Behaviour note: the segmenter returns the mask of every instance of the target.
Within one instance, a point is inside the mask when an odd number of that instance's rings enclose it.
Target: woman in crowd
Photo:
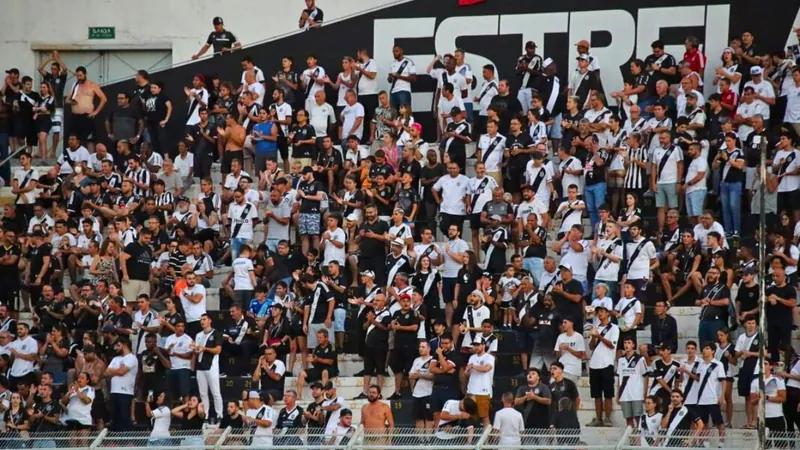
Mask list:
[[[69,334],[63,325],[56,325],[47,335],[45,344],[39,346],[39,354],[42,361],[41,370],[45,372],[59,373],[66,371],[66,367],[69,355],[70,343]]]
[[[117,244],[113,241],[108,239],[102,243],[99,254],[93,258],[88,272],[94,282],[101,280],[110,283],[118,281],[118,277],[116,267],[116,258],[118,257],[117,248]]]
[[[55,111],[55,99],[52,87],[49,82],[42,82],[40,86],[40,96],[41,98],[33,108],[34,114],[33,118],[35,123],[36,132],[38,140],[38,149],[40,159],[45,160],[47,156],[47,137],[52,127],[52,116]]]
[[[729,81],[731,90],[738,95],[739,91],[739,84],[742,78],[742,73],[740,73],[738,67],[739,61],[732,48],[726,48],[721,55],[721,60],[722,64],[715,69],[715,76],[713,80],[713,85],[717,86],[720,79],[726,79]]]
[[[642,219],[642,214],[641,210],[637,205],[638,201],[637,196],[633,193],[630,192],[625,195],[625,208],[621,210],[618,216],[617,224],[620,228],[620,233],[624,242],[630,242],[631,238],[628,229],[630,225],[639,221]]]

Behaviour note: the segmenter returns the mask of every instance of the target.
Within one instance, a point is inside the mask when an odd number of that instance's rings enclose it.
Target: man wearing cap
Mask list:
[[[455,106],[449,110],[448,123],[444,129],[440,146],[440,151],[442,151],[442,161],[456,163],[462,173],[466,173],[466,145],[472,142],[472,127],[465,119],[465,112],[463,107]],[[445,90],[445,95],[449,92]],[[443,100],[447,98],[444,95]]]
[[[577,58],[577,68],[570,81],[568,88],[568,95],[578,97],[577,105],[580,110],[590,109],[590,99],[593,93],[600,92],[601,86],[598,71],[589,70],[593,61],[593,57],[587,54],[580,54]]]
[[[231,51],[232,49],[241,47],[241,43],[237,39],[233,33],[225,29],[223,19],[220,17],[215,17],[212,22],[215,29],[209,35],[206,42],[196,54],[192,55],[192,60],[196,60],[205,53],[211,47],[213,47],[214,56],[218,56],[224,52]]]
[[[266,392],[263,396],[256,391],[250,391],[248,395],[248,408],[246,414],[243,418],[245,423],[251,427],[253,436],[251,445],[258,446],[272,447],[273,441],[273,430],[277,422],[278,417],[275,411],[270,405],[272,399]]]
[[[330,436],[329,440],[325,443],[328,445],[339,446],[348,446],[350,440],[356,432],[356,428],[352,426],[352,418],[353,414],[351,410],[347,408],[343,408],[339,416],[339,420],[329,434],[326,429],[326,438]]]
[[[593,351],[589,363],[591,396],[594,400],[596,417],[589,426],[611,426],[611,413],[613,408],[614,390],[614,366],[616,358],[616,352],[620,335],[619,329],[615,324],[611,323],[609,311],[602,305],[598,305],[595,309],[595,315],[599,320],[599,324],[591,328],[589,348]],[[605,411],[605,419],[602,418]]]
[[[562,258],[559,268],[560,274],[560,280],[555,283],[553,287],[552,294],[557,314],[563,318],[570,317],[575,325],[576,330],[583,330],[583,296],[585,292],[582,282],[574,278],[573,269],[573,265]]]
[[[531,100],[532,90],[537,84],[537,79],[542,75],[543,65],[542,57],[536,53],[536,45],[532,40],[525,43],[525,53],[518,58],[515,70],[516,75],[521,79],[520,89],[518,93],[517,98],[522,106],[522,110],[525,115],[531,106]]]
[[[491,402],[493,387],[493,381],[495,370],[495,357],[486,351],[486,343],[483,337],[479,337],[472,341],[472,353],[465,368],[465,373],[468,379],[466,392],[475,402],[477,406],[477,414],[481,419],[484,426],[490,426],[489,417],[491,410]]]
[[[468,304],[465,309],[460,323],[459,330],[463,337],[461,347],[462,352],[469,353],[473,341],[481,339],[482,325],[484,319],[490,318],[490,310],[485,304],[485,300],[484,293],[477,289],[468,295],[467,300]]]

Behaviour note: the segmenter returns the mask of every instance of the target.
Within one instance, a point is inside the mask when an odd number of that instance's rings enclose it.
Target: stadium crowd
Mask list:
[[[181,98],[166,98],[163,84],[139,70],[134,91],[119,94],[113,107],[84,67],[67,68],[56,51],[40,68],[39,92],[32,79],[11,68],[3,82],[0,130],[10,133],[12,149],[28,144],[10,181],[16,201],[4,207],[0,256],[0,410],[8,436],[29,431],[131,429],[151,417],[154,438],[168,436],[170,428],[201,429],[206,421],[222,426],[255,427],[259,439],[291,441],[302,427],[319,428],[339,440],[352,429],[352,413],[336,389],[346,351],[363,356],[362,423],[371,429],[395,426],[390,406],[380,401],[386,376],[395,378],[389,401],[412,397],[412,417],[418,427],[436,429],[439,440],[451,439],[448,428],[493,425],[512,438],[525,429],[578,428],[578,379],[588,376],[596,417],[586,426],[611,426],[612,409],[620,408],[627,423],[651,435],[731,426],[734,394],[745,399],[748,427],[756,426],[759,373],[766,375],[767,425],[774,430],[800,428],[800,361],[790,346],[797,297],[800,224],[800,69],[797,52],[757,49],[750,31],[732,38],[719,60],[707,60],[694,37],[686,37],[686,53],[677,59],[655,40],[650,57],[632,60],[623,91],[606,92],[588,40],[576,43],[577,71],[565,75],[529,41],[513,70],[517,80],[497,79],[495,66],[469,67],[463,49],[434,59],[423,72],[395,45],[390,73],[380,73],[366,48],[327,71],[309,54],[301,71],[291,56],[258,64],[281,66],[272,76],[259,69],[219,18],[199,54],[241,51],[241,81],[197,73]],[[410,103],[415,81],[425,75],[438,80],[434,112],[437,144],[426,142]],[[493,391],[499,334],[515,339],[521,380],[515,393]],[[674,305],[702,306],[697,339],[678,349],[678,325],[668,310]],[[233,376],[251,378],[254,389],[223,399],[219,382]],[[321,27],[323,13],[308,0],[299,27]],[[206,306],[216,276],[221,305],[230,315],[222,320]],[[766,283],[766,330],[758,330],[759,283]],[[185,134],[173,148],[166,130],[169,122],[185,120]],[[758,247],[766,246],[768,279],[758,280]],[[758,242],[757,219],[762,208],[767,212],[767,242]],[[58,162],[41,174],[33,163],[55,153]],[[100,112],[105,112],[106,143],[93,125]],[[768,339],[768,360],[758,361],[759,339]],[[650,342],[637,342],[637,330],[650,327]],[[707,70],[714,70],[714,88],[702,85]],[[212,165],[221,164],[222,180],[213,182]],[[377,80],[386,78],[391,88],[379,92]],[[302,399],[308,383],[313,400]],[[760,171],[762,149],[768,165]]]

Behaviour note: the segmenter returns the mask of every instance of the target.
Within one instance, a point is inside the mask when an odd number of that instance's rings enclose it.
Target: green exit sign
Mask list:
[[[88,39],[115,39],[115,27],[88,27]]]

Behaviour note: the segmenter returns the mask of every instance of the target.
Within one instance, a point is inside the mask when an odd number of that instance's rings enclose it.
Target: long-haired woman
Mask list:
[[[730,330],[726,327],[717,331],[717,340],[714,358],[722,363],[725,378],[722,382],[723,396],[725,400],[725,422],[728,427],[731,427],[733,412],[732,388],[733,384],[733,369],[736,365],[737,361],[735,354],[735,347],[731,342]]]
[[[55,99],[52,86],[47,82],[40,83],[40,94],[41,98],[33,108],[34,115],[33,117],[35,125],[38,142],[39,159],[46,159],[47,155],[47,137],[52,127],[52,116],[55,111]]]

